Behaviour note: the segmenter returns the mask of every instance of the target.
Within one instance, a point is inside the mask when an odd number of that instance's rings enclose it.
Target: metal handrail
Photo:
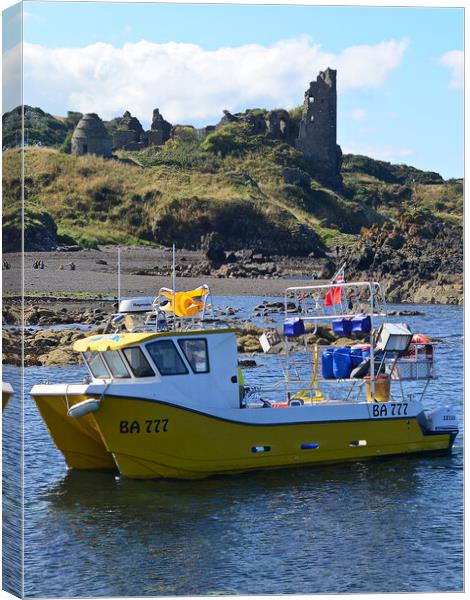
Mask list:
[[[324,320],[328,320],[342,318],[347,318],[353,316],[350,312],[347,314],[339,314],[318,316],[314,317],[308,316],[302,316],[302,320],[307,321]],[[385,317],[389,314],[385,312],[378,312],[376,313],[366,313],[372,317]]]
[[[372,317],[384,317],[388,316],[387,306],[382,285],[377,282],[360,281],[358,282],[338,282],[332,281],[327,284],[318,284],[303,286],[290,286],[285,290],[284,299],[285,316],[287,319],[288,311],[288,299],[289,293],[294,295],[297,300],[297,292],[317,292],[334,288],[346,289],[351,288],[355,289],[360,288],[368,288],[370,301],[370,312],[362,311]],[[375,398],[375,364],[374,349],[373,330],[371,327],[370,338],[370,346],[371,344],[370,359],[371,393]],[[314,316],[302,316],[302,319],[309,321],[323,321],[330,320],[334,318],[345,318],[353,316],[358,312],[343,315],[331,314],[325,314]],[[383,308],[383,312],[375,312],[375,307],[376,299],[378,300],[377,304],[381,304]],[[289,387],[289,379],[286,369],[286,383]]]

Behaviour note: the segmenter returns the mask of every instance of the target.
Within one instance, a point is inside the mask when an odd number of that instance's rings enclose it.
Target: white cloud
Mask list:
[[[367,113],[366,112],[363,108],[356,108],[351,111],[351,115],[353,119],[359,121],[363,121],[366,117]]]
[[[122,114],[126,108],[143,121],[148,122],[153,108],[158,106],[164,116],[172,122],[216,122],[224,109],[235,110],[259,106],[268,108],[281,107],[290,108],[300,104],[309,81],[315,78],[319,71],[329,66],[338,69],[338,89],[340,93],[383,85],[389,73],[399,66],[407,46],[407,40],[388,40],[374,46],[356,46],[348,48],[337,54],[325,52],[307,36],[282,40],[271,46],[253,44],[236,47],[226,47],[208,51],[195,44],[173,42],[161,44],[144,41],[126,44],[119,48],[102,42],[80,48],[52,48],[26,43],[24,47],[25,81],[25,102],[59,114],[68,109],[98,113],[106,119]]]
[[[451,71],[451,75],[450,88],[463,89],[464,77],[464,52],[459,50],[454,50],[446,53],[440,57],[439,62],[440,64]]]
[[[359,154],[371,157],[380,160],[395,162],[401,162],[406,158],[413,155],[416,150],[405,147],[399,147],[388,145],[371,145],[356,143],[346,143],[341,145],[343,153],[348,153]]]
[[[18,44],[3,52],[2,61],[2,78],[3,82],[2,89],[2,111],[6,112],[21,104],[21,45]]]

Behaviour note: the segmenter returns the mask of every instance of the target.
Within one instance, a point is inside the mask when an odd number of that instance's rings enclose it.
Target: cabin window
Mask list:
[[[194,373],[205,373],[209,372],[209,366],[207,346],[207,339],[180,339],[178,342],[191,368]]]
[[[119,352],[110,350],[103,353],[103,357],[113,377],[118,378],[129,378],[130,374]]]
[[[92,374],[94,378],[100,379],[109,378],[109,373],[105,365],[102,357],[100,353],[95,351],[89,351],[83,353],[84,359]]]
[[[147,344],[146,348],[162,376],[167,375],[174,375],[187,374],[188,372],[175,346],[171,340],[160,340]]]
[[[130,347],[123,350],[125,356],[135,377],[151,377],[155,376],[155,372],[151,367],[147,359],[142,351],[139,347]]]

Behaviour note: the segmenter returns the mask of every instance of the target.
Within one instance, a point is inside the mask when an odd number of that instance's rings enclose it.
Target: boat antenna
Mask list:
[[[118,274],[117,272],[118,278],[118,289],[117,293],[118,299],[118,309],[119,311],[119,307],[121,295],[121,251],[120,246],[118,246],[117,255],[117,268]]]

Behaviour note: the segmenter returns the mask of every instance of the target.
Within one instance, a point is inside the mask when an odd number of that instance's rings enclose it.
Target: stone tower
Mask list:
[[[310,83],[309,89],[305,93],[304,103],[298,138],[296,142],[296,148],[301,151],[310,164],[317,178],[324,183],[336,188],[342,188],[342,179],[340,173],[342,158],[341,148],[337,144],[337,106],[336,71],[328,68],[324,71],[320,72],[316,80]]]
[[[171,123],[167,122],[160,113],[158,108],[154,108],[152,122],[150,131],[146,132],[146,136],[148,145],[162,145],[171,138],[172,127]]]
[[[96,113],[88,113],[81,118],[74,131],[71,142],[71,153],[76,156],[80,156],[86,154],[93,154],[108,157],[112,157],[112,142],[111,137],[108,132],[102,121]]]

